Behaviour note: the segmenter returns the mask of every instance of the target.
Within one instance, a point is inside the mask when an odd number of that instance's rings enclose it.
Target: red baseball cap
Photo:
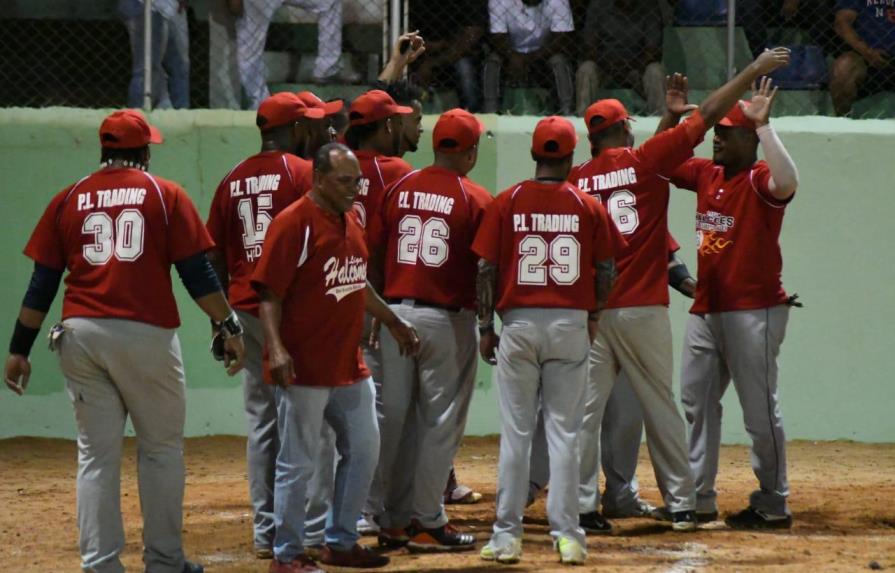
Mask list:
[[[312,92],[308,91],[297,92],[297,96],[307,107],[312,108],[322,109],[327,117],[342,110],[344,103],[342,100],[338,100],[327,102],[322,99]]]
[[[163,137],[159,130],[148,123],[140,110],[128,109],[113,112],[103,120],[99,130],[100,142],[103,147],[116,148],[139,148],[150,144],[159,144],[163,142]]]
[[[567,119],[557,116],[550,116],[539,121],[534,131],[531,151],[535,156],[553,158],[563,158],[573,153],[578,141],[578,137],[574,127]]]
[[[352,103],[349,110],[349,117],[350,125],[355,126],[368,124],[399,114],[409,114],[413,112],[412,107],[398,105],[389,94],[381,90],[370,90],[357,97]]]
[[[753,130],[757,129],[755,123],[745,115],[741,106],[745,107],[749,107],[749,102],[741,100],[718,122],[718,125],[729,127],[738,127]]]
[[[433,148],[437,151],[450,153],[466,151],[477,144],[484,129],[483,125],[474,114],[462,109],[455,108],[441,114],[433,130]]]
[[[630,119],[628,112],[624,105],[619,100],[610,98],[600,100],[590,105],[585,112],[585,122],[589,133],[598,133],[621,121]],[[592,126],[592,119],[599,117],[604,120],[599,123]]]
[[[262,132],[278,127],[292,123],[303,117],[319,119],[325,116],[322,109],[308,107],[296,94],[288,92],[280,92],[270,96],[261,102],[256,114],[256,124]]]

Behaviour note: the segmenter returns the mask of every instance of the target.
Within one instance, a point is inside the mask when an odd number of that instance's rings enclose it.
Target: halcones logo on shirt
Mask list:
[[[724,215],[715,211],[709,211],[705,213],[697,212],[696,217],[697,242],[699,255],[718,254],[734,242],[733,240],[725,238],[723,235],[734,228],[736,219],[732,216]]]
[[[364,289],[366,285],[367,267],[367,262],[360,257],[350,256],[343,259],[335,257],[330,257],[323,266],[325,277],[326,294],[334,296],[337,302],[352,293]]]

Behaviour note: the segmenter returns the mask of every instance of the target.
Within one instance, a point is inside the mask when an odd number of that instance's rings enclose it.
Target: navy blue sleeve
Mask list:
[[[185,287],[192,298],[196,299],[223,290],[218,278],[204,251],[175,262],[175,267]]]

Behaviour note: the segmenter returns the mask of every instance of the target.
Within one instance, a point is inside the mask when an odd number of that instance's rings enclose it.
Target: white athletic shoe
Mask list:
[[[585,563],[587,555],[585,547],[575,540],[561,535],[554,543],[554,547],[559,554],[561,563],[569,565],[581,565]]]
[[[522,544],[521,539],[514,539],[509,546],[496,547],[490,542],[481,549],[480,554],[481,559],[488,561],[496,561],[500,563],[507,564],[517,563],[521,560],[522,552]]]
[[[364,514],[357,520],[357,530],[359,535],[377,535],[380,531],[380,526],[371,515]]]

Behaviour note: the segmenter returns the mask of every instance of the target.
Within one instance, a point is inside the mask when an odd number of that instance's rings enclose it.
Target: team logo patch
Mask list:
[[[735,241],[727,239],[713,231],[702,232],[701,230],[697,235],[699,243],[698,248],[698,254],[702,256],[714,254],[719,254]]]
[[[367,262],[360,257],[350,256],[343,259],[331,256],[324,265],[326,294],[334,296],[337,302],[354,292],[364,289],[366,285],[367,267]]]

